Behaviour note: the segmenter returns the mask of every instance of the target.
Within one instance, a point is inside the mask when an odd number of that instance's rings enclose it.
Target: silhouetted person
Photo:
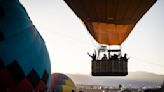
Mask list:
[[[127,54],[125,53],[123,58],[124,60],[128,60],[130,58],[127,58]]]
[[[118,55],[116,54],[114,54],[113,58],[115,59],[113,60],[118,60]]]
[[[110,58],[108,59],[113,60],[114,60],[114,56],[112,54]]]
[[[107,60],[107,58],[106,54],[103,54],[102,60]]]
[[[127,54],[125,52],[124,57],[124,59],[127,59]]]
[[[91,56],[88,52],[87,54],[94,60],[96,60],[96,50]]]

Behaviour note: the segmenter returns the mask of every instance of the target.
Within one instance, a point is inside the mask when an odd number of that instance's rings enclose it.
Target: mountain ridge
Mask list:
[[[96,85],[100,84],[98,85],[114,86],[119,86],[117,85],[122,84],[127,87],[139,88],[140,87],[157,87],[161,86],[162,82],[163,84],[164,79],[164,75],[162,75],[146,72],[142,71],[138,71],[136,72],[129,72],[128,76],[122,77],[118,76],[120,77],[114,76],[115,77],[107,76],[109,77],[99,76],[95,77],[90,75],[76,74],[67,74],[74,82],[74,83],[78,85],[78,84],[89,85]]]

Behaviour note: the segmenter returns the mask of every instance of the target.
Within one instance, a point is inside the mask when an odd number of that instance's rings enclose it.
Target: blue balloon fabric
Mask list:
[[[50,81],[51,68],[50,61],[47,49],[45,45],[45,43],[43,39],[33,24],[28,15],[26,12],[25,8],[20,4],[19,0],[0,0],[0,91],[3,90],[7,90],[10,92],[18,92],[24,90],[33,90],[37,91],[41,90],[45,90],[49,87]]]

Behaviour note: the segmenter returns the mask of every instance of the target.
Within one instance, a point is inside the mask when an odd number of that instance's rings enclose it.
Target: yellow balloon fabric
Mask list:
[[[55,73],[51,75],[51,76],[50,91],[55,92],[75,92],[76,88],[75,84],[74,83],[71,79],[71,77],[70,79],[67,75],[59,73]]]

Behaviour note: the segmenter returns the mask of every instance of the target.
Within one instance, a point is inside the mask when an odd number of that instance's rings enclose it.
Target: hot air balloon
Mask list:
[[[67,4],[82,21],[91,35],[101,46],[98,50],[98,54],[99,53],[106,51],[108,56],[107,58],[106,54],[104,54],[104,58],[101,59],[108,59],[106,60],[92,60],[92,75],[103,76],[109,75],[118,76],[123,76],[128,74],[127,64],[128,60],[126,57],[126,53],[123,58],[121,55],[121,45],[126,39],[137,23],[142,17],[150,8],[157,0],[64,0]],[[120,48],[117,48],[111,49],[111,47],[116,45]],[[119,53],[112,56],[111,57],[112,54],[110,53]]]
[[[0,92],[29,92],[36,91],[34,92],[40,91],[44,91],[48,89],[49,88],[51,71],[49,55],[43,39],[35,27],[32,23],[24,7],[20,4],[19,0],[0,0]]]
[[[75,92],[76,90],[75,84],[74,83],[67,75],[59,73],[55,73],[51,75],[51,76],[50,91],[55,92]]]

